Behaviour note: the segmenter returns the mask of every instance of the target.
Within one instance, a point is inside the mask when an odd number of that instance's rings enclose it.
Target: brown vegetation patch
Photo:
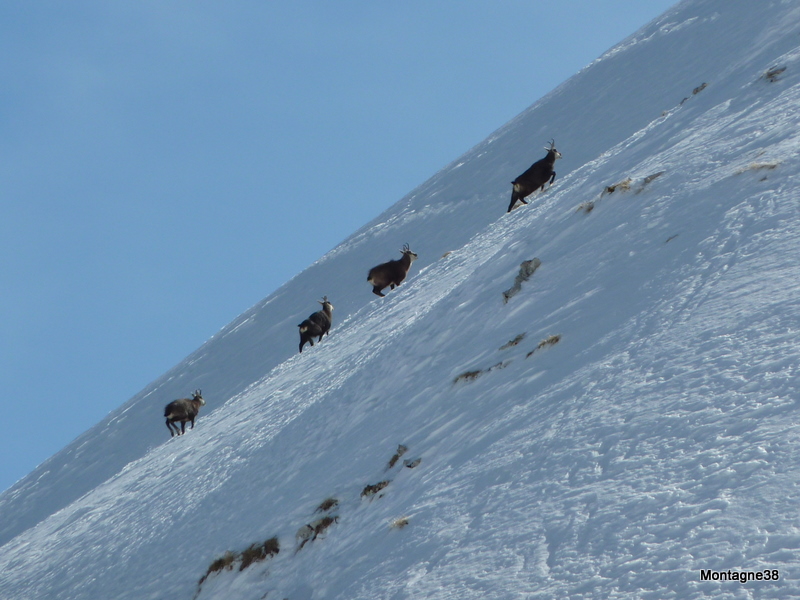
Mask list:
[[[413,459],[408,459],[404,461],[404,466],[410,469],[412,469],[419,465],[421,462],[421,457],[417,458],[412,460]]]
[[[770,170],[774,170],[781,164],[780,162],[768,163],[754,162],[747,166],[740,169],[736,172],[737,175],[742,174],[749,171]]]
[[[583,202],[577,207],[576,212],[582,212],[586,214],[590,213],[595,209],[597,204],[604,196],[612,194],[616,192],[627,192],[632,190],[634,186],[635,181],[632,177],[628,177],[617,183],[605,187],[601,193],[599,198],[595,200]],[[636,194],[641,193],[651,182],[665,174],[665,171],[659,171],[642,178],[635,190]]]
[[[328,529],[332,525],[338,521],[339,517],[328,515],[316,520],[309,524],[305,525],[298,530],[296,536],[301,542],[295,552],[296,553],[302,549],[307,542],[316,540],[318,536]]]
[[[395,454],[391,458],[387,466],[387,470],[392,468],[397,462],[400,458],[402,456],[407,452],[408,448],[404,445],[400,444]]]
[[[241,560],[240,571],[242,571],[255,562],[260,562],[279,553],[280,550],[278,537],[274,537],[262,543],[255,543],[246,549],[241,554]]]
[[[525,337],[526,333],[521,333],[511,340],[499,348],[501,351],[515,346],[519,344]]]
[[[329,497],[322,502],[317,508],[315,512],[327,512],[334,509],[338,507],[339,503],[338,499],[333,497]]]
[[[537,351],[549,346],[553,346],[559,342],[561,338],[561,335],[552,335],[539,342],[536,348],[528,353],[525,358],[529,357]]]
[[[709,85],[705,82],[693,89],[692,94],[692,95],[696,95],[705,89],[705,88]],[[685,97],[680,103],[680,105],[683,105],[689,98],[690,97]]]
[[[459,375],[454,379],[454,383],[457,383],[462,380],[467,381],[472,381],[478,378],[483,372],[482,370],[470,370],[472,371],[467,371]]]
[[[780,75],[786,71],[786,65],[781,67],[773,67],[766,71],[761,77],[772,83],[779,81],[781,79]]]
[[[666,171],[660,171],[647,176],[643,179],[642,184],[637,193],[641,192],[647,185],[664,174]]]
[[[522,262],[518,273],[515,279],[514,285],[503,293],[504,304],[520,291],[522,283],[529,279],[541,265],[541,260],[535,257],[533,259],[527,260]]]
[[[394,529],[401,529],[407,526],[410,521],[408,517],[404,517],[393,520],[390,524],[390,527]]]
[[[198,585],[202,585],[203,583],[211,574],[219,572],[226,569],[231,571],[234,562],[237,558],[237,554],[227,551],[223,556],[214,560],[208,568],[206,573],[200,578]]]
[[[460,381],[473,381],[483,374],[491,372],[495,370],[502,369],[509,365],[513,361],[502,361],[484,370],[474,370],[465,372],[457,376],[454,380],[454,384],[456,384]]]
[[[603,194],[611,194],[618,190],[621,191],[629,191],[633,180],[629,177],[624,180],[612,185],[607,186],[604,190]]]
[[[199,580],[197,594],[199,595],[201,587],[208,577],[213,574],[225,570],[232,570],[235,562],[241,560],[239,571],[242,571],[255,562],[262,561],[279,553],[280,549],[279,538],[273,537],[262,543],[255,543],[240,553],[226,551],[224,555],[214,560],[208,568],[206,572]]]
[[[314,532],[312,539],[312,541],[331,526],[338,521],[338,516],[326,516],[322,518],[315,521],[311,524]]]
[[[361,495],[362,498],[368,497],[372,497],[385,488],[390,484],[390,480],[384,480],[374,484],[368,485],[362,490]]]
[[[629,177],[615,184],[606,187],[601,195],[611,194],[617,191],[625,192],[630,191],[633,185],[634,181],[631,177]],[[659,177],[663,175],[666,171],[659,171],[643,178],[640,185],[636,191],[637,194],[643,191],[646,186]],[[594,207],[594,202],[588,202],[579,206],[579,210],[583,210],[586,212],[590,212]],[[591,208],[587,207],[591,204]]]

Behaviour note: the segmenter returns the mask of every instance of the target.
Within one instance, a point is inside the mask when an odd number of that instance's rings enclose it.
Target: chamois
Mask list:
[[[389,285],[392,290],[403,282],[409,272],[411,264],[417,258],[417,254],[410,250],[406,243],[400,251],[402,255],[401,259],[393,260],[381,264],[372,268],[369,272],[367,281],[373,286],[373,293],[379,296],[384,297],[382,290]]]
[[[323,296],[322,301],[318,301],[322,306],[322,310],[312,314],[299,325],[300,341],[299,350],[302,354],[303,346],[308,342],[312,347],[314,344],[313,338],[318,336],[318,342],[321,342],[323,336],[328,334],[332,321],[332,317],[333,305],[328,301],[327,296]]]
[[[518,200],[527,205],[526,197],[535,191],[543,189],[548,181],[552,185],[555,179],[556,173],[553,169],[556,159],[561,158],[561,153],[556,150],[554,140],[552,140],[549,147],[544,147],[547,152],[547,156],[536,162],[522,174],[515,179],[512,183],[513,187],[511,199],[507,212],[511,212]]]
[[[164,415],[166,418],[166,424],[172,436],[185,434],[185,424],[190,421],[193,430],[195,420],[201,406],[206,404],[201,394],[201,390],[197,389],[193,394],[192,399],[180,399],[170,402],[165,408]],[[177,423],[182,424],[179,431]]]

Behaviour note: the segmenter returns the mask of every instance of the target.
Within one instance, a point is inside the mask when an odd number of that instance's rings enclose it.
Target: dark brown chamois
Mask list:
[[[511,212],[518,200],[527,205],[526,197],[535,191],[544,188],[548,181],[552,185],[556,177],[556,173],[553,168],[556,160],[562,157],[561,153],[556,150],[554,140],[552,140],[549,147],[544,147],[548,154],[543,158],[536,162],[522,174],[515,179],[512,183],[513,187],[511,199],[507,212]]]
[[[328,333],[332,323],[332,317],[333,305],[328,301],[327,296],[324,296],[322,301],[318,301],[322,306],[322,310],[312,314],[299,325],[300,340],[299,351],[302,352],[304,344],[309,343],[312,347],[314,344],[313,338],[318,336],[318,342],[321,342],[323,336]]]
[[[206,405],[199,389],[193,393],[192,399],[180,399],[170,402],[165,408],[164,415],[166,418],[166,424],[172,436],[185,434],[185,426],[187,422],[191,422],[191,428],[193,429],[195,420],[201,406]],[[177,425],[177,422],[181,424],[180,431]]]
[[[400,251],[402,255],[401,259],[393,260],[381,264],[372,268],[369,272],[367,281],[373,286],[373,293],[379,296],[384,297],[382,290],[389,285],[392,290],[398,285],[404,281],[410,269],[411,264],[417,258],[417,254],[410,250],[406,243]]]

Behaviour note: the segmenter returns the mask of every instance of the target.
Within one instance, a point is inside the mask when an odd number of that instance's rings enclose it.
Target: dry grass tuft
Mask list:
[[[751,164],[736,171],[736,174],[739,175],[749,171],[770,170],[776,169],[781,164],[780,162],[768,163],[760,163],[756,162]]]
[[[387,470],[392,468],[397,462],[400,458],[402,456],[407,452],[408,448],[404,445],[400,444],[395,454],[391,458],[387,466]]]
[[[410,521],[408,517],[404,517],[393,520],[390,524],[391,529],[401,529],[407,526]]]
[[[779,81],[781,79],[780,75],[784,73],[787,67],[783,66],[784,67],[773,67],[766,71],[761,77],[772,83]]]
[[[532,277],[535,272],[541,265],[541,260],[535,257],[533,259],[524,261],[520,265],[519,273],[516,275],[514,285],[509,289],[503,292],[503,298],[504,304],[509,302],[510,298],[517,294],[521,289],[521,285]]]
[[[696,95],[705,89],[708,85],[708,84],[704,82],[699,86],[693,89],[692,94],[692,95]],[[679,104],[682,106],[688,99],[689,101],[689,97],[684,97]],[[663,116],[668,111],[663,111],[665,112],[661,115]]]
[[[553,346],[559,342],[561,338],[561,335],[552,335],[539,342],[536,348],[528,353],[525,358],[529,357],[537,351],[549,346]]]
[[[312,523],[314,531],[314,538],[315,538],[325,531],[332,525],[338,521],[338,516],[326,516]]]
[[[618,190],[621,191],[629,191],[633,180],[629,177],[624,180],[612,185],[607,186],[604,190],[603,194],[611,194]]]
[[[628,192],[634,187],[635,179],[628,177],[617,183],[605,187],[600,195],[599,199],[583,202],[577,207],[576,212],[582,212],[586,214],[590,213],[595,209],[597,204],[603,196],[612,194],[616,192]],[[641,193],[646,187],[650,183],[663,175],[666,171],[660,171],[642,178],[637,185],[635,192],[637,194]]]
[[[473,370],[471,371],[467,371],[459,375],[454,379],[454,383],[458,383],[460,381],[472,381],[478,378],[483,372],[482,370]]]
[[[390,484],[390,480],[384,480],[374,484],[368,485],[363,489],[361,493],[361,497],[364,498],[372,497],[385,488]]]
[[[560,341],[561,337],[560,335],[551,335],[540,342],[537,346],[537,350],[545,347],[557,344]]]
[[[486,369],[469,371],[461,374],[454,379],[454,384],[456,384],[460,381],[473,381],[483,374],[487,373],[507,367],[513,361],[510,360],[506,361],[502,361]]]
[[[223,556],[214,560],[208,568],[206,573],[200,578],[198,585],[202,585],[203,583],[211,574],[219,572],[223,570],[230,570],[233,568],[233,564],[237,558],[237,554],[227,551]]]
[[[653,181],[658,178],[662,176],[666,171],[660,171],[647,176],[643,179],[641,188],[638,190],[639,192],[643,190],[645,186],[646,186]]]
[[[321,534],[334,523],[338,522],[339,517],[327,515],[326,516],[316,520],[309,524],[305,525],[299,529],[296,535],[296,539],[300,542],[295,551],[296,555],[309,541],[313,542]]]
[[[254,543],[241,553],[241,564],[239,570],[242,571],[254,563],[262,561],[280,552],[278,537],[274,537],[262,543]]]
[[[504,350],[515,346],[519,344],[525,337],[526,333],[520,333],[516,337],[500,347],[499,350]]]
[[[314,512],[328,512],[338,507],[339,503],[338,499],[333,497],[329,497],[322,502],[317,508]]]

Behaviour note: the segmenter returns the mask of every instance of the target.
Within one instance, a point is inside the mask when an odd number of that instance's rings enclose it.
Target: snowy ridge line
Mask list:
[[[659,36],[665,36],[688,27],[697,26],[716,19],[718,15],[712,15],[704,18],[698,17],[691,17],[681,22],[671,21],[672,15],[677,15],[679,11],[673,8],[671,11],[655,20],[647,27],[652,29],[652,33],[639,35],[631,38],[625,43],[621,44],[602,56],[599,60],[607,59],[615,55],[620,52],[623,52],[639,44],[645,44]]]

